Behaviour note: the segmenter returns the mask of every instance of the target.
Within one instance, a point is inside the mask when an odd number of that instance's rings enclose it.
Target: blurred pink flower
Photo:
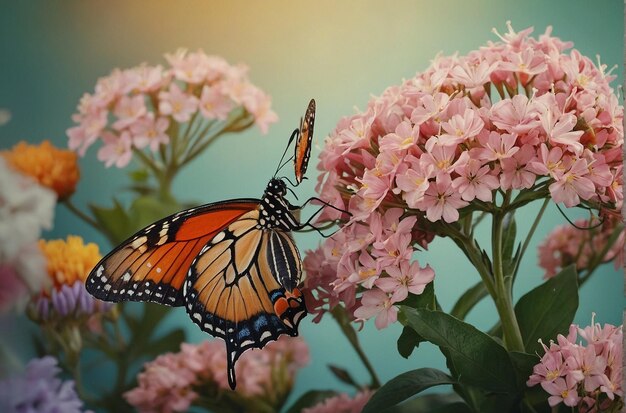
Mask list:
[[[169,143],[169,137],[166,133],[169,126],[169,121],[166,117],[161,117],[155,120],[153,112],[136,121],[131,127],[132,139],[133,143],[139,150],[149,146],[152,151],[157,151],[160,145]]]
[[[187,122],[191,119],[192,114],[197,111],[198,105],[198,98],[192,95],[185,93],[174,83],[172,83],[168,91],[164,91],[159,94],[159,109],[162,114],[167,115],[171,115],[173,119],[180,123]]]
[[[216,88],[205,85],[202,90],[199,105],[200,110],[203,116],[208,119],[213,119],[226,120],[233,107],[233,103],[229,99],[225,99],[222,91]]]
[[[147,113],[147,109],[144,102],[145,98],[143,94],[139,94],[133,97],[125,96],[121,97],[115,106],[113,113],[118,119],[112,125],[116,130],[121,130],[133,124]]]
[[[365,390],[358,393],[352,398],[344,393],[334,397],[329,398],[314,406],[302,410],[302,413],[360,413],[363,409],[371,397],[373,392],[369,390]]]
[[[183,48],[165,56],[169,66],[143,64],[129,69],[115,69],[107,76],[98,79],[94,93],[84,93],[72,118],[76,125],[67,130],[69,148],[84,156],[89,147],[99,141],[108,147],[99,157],[110,165],[122,167],[130,162],[124,140],[119,153],[111,146],[112,136],[119,137],[128,132],[132,133],[131,149],[144,149],[149,147],[153,152],[168,145],[172,137],[168,133],[182,133],[190,130],[203,131],[204,135],[193,137],[199,139],[208,138],[215,130],[238,131],[256,124],[262,132],[266,133],[270,124],[277,121],[277,116],[271,109],[271,98],[248,80],[246,65],[231,66],[222,57],[206,55],[203,51],[189,52]],[[216,129],[207,128],[209,121],[216,121],[221,123]],[[182,130],[177,124],[192,122]]]
[[[230,392],[227,376],[225,347],[218,339],[197,344],[181,343],[181,352],[161,354],[154,360],[145,364],[144,369],[138,376],[138,387],[123,394],[127,401],[141,412],[161,411],[166,412],[182,412],[187,411],[199,395],[207,396],[209,391]],[[244,399],[258,397],[270,404],[275,402],[287,394],[276,394],[275,391],[290,392],[297,370],[307,364],[309,360],[308,348],[302,339],[283,336],[279,340],[270,343],[262,349],[254,349],[243,353],[236,366],[237,374],[240,379],[236,391]]]
[[[622,268],[624,258],[623,254],[625,237],[626,233],[623,228],[620,218],[605,217],[605,222],[598,228],[598,219],[586,220],[582,219],[574,222],[577,228],[569,224],[560,226],[551,231],[538,247],[539,264],[545,271],[544,278],[552,277],[561,269],[571,264],[575,264],[578,272],[589,270],[588,266],[596,259],[599,253],[607,248],[607,244],[614,231],[619,230],[620,234],[611,246],[607,250],[605,256],[600,258],[601,263],[613,261],[616,268]]]
[[[126,166],[130,161],[132,157],[132,153],[131,146],[132,142],[130,134],[126,131],[119,136],[109,132],[105,132],[102,137],[105,145],[100,148],[97,155],[99,160],[105,162],[105,166],[108,167],[114,165],[119,168]]]

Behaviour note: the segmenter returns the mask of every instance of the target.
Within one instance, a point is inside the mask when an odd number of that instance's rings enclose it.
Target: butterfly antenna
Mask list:
[[[283,167],[294,157],[289,158],[284,164],[283,161],[288,149],[296,138],[299,135],[300,131],[299,129],[295,129],[292,133],[289,139],[287,146],[286,146],[284,151],[278,164],[279,165],[275,172],[274,177],[276,176],[282,167]]]
[[[288,182],[289,182],[290,185],[297,188],[298,184],[293,183],[288,177],[284,176],[279,179],[284,180]]]
[[[294,191],[289,187],[287,187],[287,190],[293,195],[296,200],[298,200],[298,198]]]

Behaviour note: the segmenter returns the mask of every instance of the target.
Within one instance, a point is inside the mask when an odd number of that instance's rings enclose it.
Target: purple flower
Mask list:
[[[34,304],[34,318],[41,321],[46,321],[55,315],[62,317],[68,317],[89,316],[93,314],[108,311],[114,304],[101,301],[96,299],[89,294],[81,281],[77,281],[70,286],[64,284],[58,289],[53,289],[49,298],[44,296],[39,297]]]
[[[76,394],[73,381],[63,381],[57,377],[60,370],[54,357],[48,356],[38,359],[34,359],[29,362],[21,375],[0,381],[0,411],[10,413],[75,413],[80,413],[83,404]]]

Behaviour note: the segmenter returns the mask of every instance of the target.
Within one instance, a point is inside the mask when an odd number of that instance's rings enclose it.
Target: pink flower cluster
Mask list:
[[[607,248],[606,254],[598,261],[602,263],[613,261],[616,269],[622,267],[624,262],[624,243],[626,234],[620,220],[608,216],[600,227],[597,219],[589,220],[582,219],[575,222],[576,227],[569,224],[559,226],[551,232],[538,247],[539,264],[545,271],[544,278],[550,278],[563,268],[571,264],[575,264],[578,271],[588,270],[591,263],[599,257],[596,256]],[[607,245],[611,237],[618,228],[622,228],[619,235],[612,245]]]
[[[314,406],[302,410],[302,413],[360,413],[371,397],[373,392],[369,390],[365,390],[358,393],[352,398],[344,393],[334,397],[329,398]]]
[[[361,319],[379,314],[378,327],[396,319],[394,305],[399,296],[386,278],[399,273],[409,277],[418,272],[409,262],[415,245],[426,246],[434,236],[425,229],[442,228],[473,211],[485,211],[506,201],[510,209],[521,207],[530,200],[549,197],[570,207],[582,204],[597,209],[619,211],[622,203],[622,184],[623,108],[610,85],[614,78],[604,65],[597,65],[575,49],[567,51],[573,45],[551,36],[551,27],[537,39],[530,37],[532,28],[517,33],[509,26],[509,31],[493,42],[464,56],[437,56],[427,70],[383,92],[382,96],[371,99],[365,111],[342,119],[327,139],[317,168],[322,171],[316,190],[322,199],[352,214],[348,224],[322,247],[307,257],[309,295],[318,313],[322,304],[334,305],[341,300]],[[347,218],[336,210],[327,207],[319,219],[327,221]],[[352,295],[364,289],[363,301],[359,304]],[[372,229],[381,221],[382,228]]]
[[[227,357],[223,343],[217,339],[196,344],[182,343],[180,353],[167,353],[146,364],[144,370],[138,377],[138,386],[125,394],[126,400],[141,412],[182,412],[187,410],[197,397],[205,392],[207,394],[216,388],[221,391],[231,391],[228,384],[226,363]],[[275,381],[277,377],[289,382],[280,384],[291,387],[297,370],[307,364],[309,359],[308,347],[302,339],[282,336],[279,340],[270,343],[261,350],[256,349],[245,352],[238,361],[236,368],[238,380],[236,392],[243,397],[269,396],[272,400],[275,395],[267,394],[276,385]]]
[[[142,149],[149,147],[151,151],[157,151],[160,145],[168,144],[170,140],[169,131],[180,124],[192,122],[197,114],[208,121],[226,121],[234,110],[243,108],[264,134],[268,131],[269,124],[277,121],[277,116],[271,109],[271,101],[268,95],[250,82],[247,76],[247,67],[241,65],[231,66],[222,57],[207,55],[201,50],[189,53],[182,48],[173,54],[164,55],[170,67],[142,65],[127,70],[114,69],[111,74],[98,80],[93,94],[85,93],[81,99],[73,119],[79,125],[68,129],[69,147],[83,156],[88,148],[100,138],[104,145],[98,150],[98,158],[108,166],[124,167],[131,161],[133,148]]]
[[[616,327],[606,323],[603,328],[592,320],[592,325],[583,329],[573,324],[570,327],[568,336],[558,335],[556,344],[551,341],[549,347],[542,343],[546,353],[533,369],[533,373],[527,382],[528,387],[540,384],[545,391],[549,393],[548,403],[553,407],[561,403],[571,407],[578,406],[581,412],[594,412],[607,411],[611,407],[621,404],[623,395],[622,384],[622,326]],[[586,341],[586,345],[576,342],[579,336]]]

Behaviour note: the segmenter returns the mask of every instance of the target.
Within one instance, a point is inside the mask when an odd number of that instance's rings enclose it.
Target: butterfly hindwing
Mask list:
[[[259,225],[259,210],[254,210],[241,216],[207,243],[191,266],[185,287],[186,309],[193,321],[205,332],[225,340],[227,348],[229,384],[234,388],[236,381],[234,370],[235,362],[244,351],[250,348],[261,348],[270,341],[276,340],[281,334],[296,336],[298,323],[306,313],[304,302],[298,288],[289,293],[280,282],[269,261],[268,247],[271,238],[277,230],[262,230]],[[299,255],[290,259],[299,263],[287,263],[298,273],[293,275],[300,277]],[[287,248],[297,252],[294,245]],[[285,235],[287,240],[293,240]]]
[[[180,306],[184,304],[182,289],[185,278],[192,262],[207,242],[226,226],[242,215],[258,206],[258,200],[250,199],[241,199],[210,204],[182,211],[158,221],[135,234],[102,259],[89,275],[86,282],[86,288],[94,297],[108,301],[148,301],[173,306]]]
[[[307,169],[310,156],[312,139],[314,130],[316,103],[314,99],[311,99],[308,106],[304,117],[302,120],[298,137],[295,147],[294,164],[295,174],[297,183],[301,182]]]

